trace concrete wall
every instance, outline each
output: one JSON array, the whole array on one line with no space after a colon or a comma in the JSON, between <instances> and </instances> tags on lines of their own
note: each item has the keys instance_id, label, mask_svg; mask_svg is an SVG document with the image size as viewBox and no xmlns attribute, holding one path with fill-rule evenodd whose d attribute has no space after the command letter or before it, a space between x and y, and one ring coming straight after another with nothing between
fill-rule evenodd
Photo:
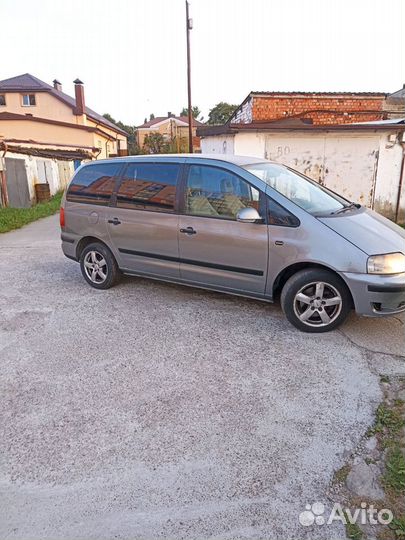
<instances>
[{"instance_id":1,"label":"concrete wall","mask_svg":"<svg viewBox=\"0 0 405 540\"><path fill-rule=\"evenodd\" d=\"M206 137L201 140L202 146L202 152L206 153L229 154L237 154L239 153L234 151L234 135L230 135L228 136Z\"/></svg>"},{"instance_id":2,"label":"concrete wall","mask_svg":"<svg viewBox=\"0 0 405 540\"><path fill-rule=\"evenodd\" d=\"M401 145L397 142L390 141L388 132L381 135L379 143L379 153L376 183L374 197L374 209L378 212L393 220L395 219L395 214L401 170L403 151ZM404 179L401 192L400 200L399 223L405 223L405 179Z\"/></svg>"},{"instance_id":3,"label":"concrete wall","mask_svg":"<svg viewBox=\"0 0 405 540\"><path fill-rule=\"evenodd\" d=\"M49 183L51 195L53 195L60 190L65 189L74 172L74 165L72 161L59 160L30 156L22 154L7 152L5 157L21 160L23 161L26 169L28 181L28 185L31 202L35 204L35 184L44 182Z\"/></svg>"},{"instance_id":4,"label":"concrete wall","mask_svg":"<svg viewBox=\"0 0 405 540\"><path fill-rule=\"evenodd\" d=\"M389 218L394 220L402 160L402 147L389 132L369 132L324 132L307 134L307 132L246 132L233 135L208 136L202 139L202 152L217 153L226 153L256 157L261 157L290 166L349 199L374 209ZM405 192L401 198L399 223L405 222ZM227 143L233 136L233 145Z\"/></svg>"}]
</instances>

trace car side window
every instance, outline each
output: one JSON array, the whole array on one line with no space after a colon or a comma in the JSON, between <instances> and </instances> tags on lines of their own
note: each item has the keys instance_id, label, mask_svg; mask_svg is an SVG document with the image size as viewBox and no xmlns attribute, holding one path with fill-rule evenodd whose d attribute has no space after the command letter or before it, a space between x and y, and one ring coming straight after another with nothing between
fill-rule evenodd
<instances>
[{"instance_id":1,"label":"car side window","mask_svg":"<svg viewBox=\"0 0 405 540\"><path fill-rule=\"evenodd\" d=\"M274 225L288 227L299 227L300 223L299 219L274 200L268 196L267 202L268 210L268 225Z\"/></svg>"},{"instance_id":2,"label":"car side window","mask_svg":"<svg viewBox=\"0 0 405 540\"><path fill-rule=\"evenodd\" d=\"M248 207L252 207L259 211L260 192L255 188L238 176L222 168L202 165L190 165L188 174L185 197L185 208L186 214L199 216L223 218L235 220L238 212L243 208Z\"/></svg>"},{"instance_id":3,"label":"car side window","mask_svg":"<svg viewBox=\"0 0 405 540\"><path fill-rule=\"evenodd\" d=\"M67 201L103 205L108 205L115 186L115 177L118 175L122 165L121 163L107 163L103 164L91 164L80 169L74 177L68 188L66 196Z\"/></svg>"},{"instance_id":4,"label":"car side window","mask_svg":"<svg viewBox=\"0 0 405 540\"><path fill-rule=\"evenodd\" d=\"M120 184L117 194L117 207L124 208L145 210L167 212L174 212L175 204L177 180L180 168L179 164L169 163L129 163Z\"/></svg>"}]
</instances>

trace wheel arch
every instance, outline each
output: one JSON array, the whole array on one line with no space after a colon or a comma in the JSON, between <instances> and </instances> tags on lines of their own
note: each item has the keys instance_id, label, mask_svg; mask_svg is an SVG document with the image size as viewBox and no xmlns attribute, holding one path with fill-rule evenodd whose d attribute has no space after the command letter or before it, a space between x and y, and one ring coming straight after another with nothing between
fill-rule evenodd
<instances>
[{"instance_id":1,"label":"wheel arch","mask_svg":"<svg viewBox=\"0 0 405 540\"><path fill-rule=\"evenodd\" d=\"M94 243L99 243L106 247L110 252L114 258L115 260L115 257L108 245L100 239L96 237L92 236L86 236L82 238L81 238L76 247L76 257L79 262L80 258L80 257L83 251L89 244Z\"/></svg>"},{"instance_id":2,"label":"wheel arch","mask_svg":"<svg viewBox=\"0 0 405 540\"><path fill-rule=\"evenodd\" d=\"M352 306L354 306L354 302L352 294L345 280L341 277L337 271L332 268L322 264L311 262L301 262L292 264L280 271L273 283L273 287L272 291L274 300L279 297L284 286L288 279L299 271L305 269L317 269L329 271L338 277L346 287L350 295L352 303Z\"/></svg>"}]
</instances>

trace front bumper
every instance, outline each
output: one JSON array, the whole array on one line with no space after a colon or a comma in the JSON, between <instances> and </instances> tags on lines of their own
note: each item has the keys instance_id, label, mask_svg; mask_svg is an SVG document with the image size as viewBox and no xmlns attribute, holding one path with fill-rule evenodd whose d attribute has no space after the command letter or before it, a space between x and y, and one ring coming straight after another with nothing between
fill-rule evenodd
<instances>
[{"instance_id":1,"label":"front bumper","mask_svg":"<svg viewBox=\"0 0 405 540\"><path fill-rule=\"evenodd\" d=\"M405 273L394 275L378 275L368 274L342 273L341 275L348 286L351 292L353 298L355 309L358 314L376 317L394 315L405 311Z\"/></svg>"}]
</instances>

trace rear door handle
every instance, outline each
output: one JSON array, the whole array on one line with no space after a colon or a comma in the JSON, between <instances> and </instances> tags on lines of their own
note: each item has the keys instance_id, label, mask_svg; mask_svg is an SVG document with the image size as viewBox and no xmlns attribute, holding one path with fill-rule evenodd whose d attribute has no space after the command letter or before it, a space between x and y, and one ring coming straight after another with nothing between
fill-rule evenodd
<instances>
[{"instance_id":1,"label":"rear door handle","mask_svg":"<svg viewBox=\"0 0 405 540\"><path fill-rule=\"evenodd\" d=\"M185 234L192 235L197 234L197 230L196 232L192 227L188 227L186 228L182 228L181 227L180 232Z\"/></svg>"},{"instance_id":2,"label":"rear door handle","mask_svg":"<svg viewBox=\"0 0 405 540\"><path fill-rule=\"evenodd\" d=\"M117 218L115 216L115 218L108 220L108 223L115 225L117 225L121 224L121 221Z\"/></svg>"}]
</instances>

